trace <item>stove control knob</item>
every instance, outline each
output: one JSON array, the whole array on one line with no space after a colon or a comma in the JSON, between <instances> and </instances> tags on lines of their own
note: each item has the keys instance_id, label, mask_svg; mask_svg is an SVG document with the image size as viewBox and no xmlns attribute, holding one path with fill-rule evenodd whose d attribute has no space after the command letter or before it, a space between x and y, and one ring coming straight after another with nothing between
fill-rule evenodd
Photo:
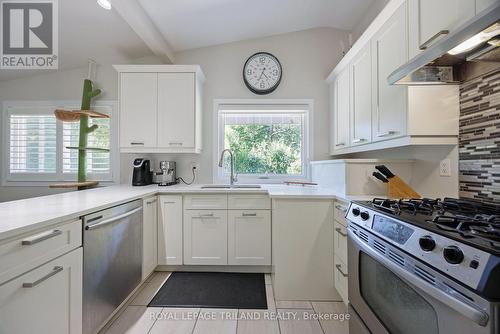
<instances>
[{"instance_id":1,"label":"stove control knob","mask_svg":"<svg viewBox=\"0 0 500 334\"><path fill-rule=\"evenodd\" d=\"M369 213L365 211L363 212L361 212L360 215L361 219L364 221L368 220L370 217Z\"/></svg>"},{"instance_id":2,"label":"stove control knob","mask_svg":"<svg viewBox=\"0 0 500 334\"><path fill-rule=\"evenodd\" d=\"M435 247L436 245L435 240L429 235L427 235L420 238L419 241L420 248L425 251L428 252L432 251Z\"/></svg>"},{"instance_id":3,"label":"stove control knob","mask_svg":"<svg viewBox=\"0 0 500 334\"><path fill-rule=\"evenodd\" d=\"M446 246L443 251L443 255L446 261L451 264L458 264L462 262L464 258L464 255L462 251L459 247L455 246Z\"/></svg>"},{"instance_id":4,"label":"stove control knob","mask_svg":"<svg viewBox=\"0 0 500 334\"><path fill-rule=\"evenodd\" d=\"M353 208L352 210L352 214L355 216L359 216L360 214L360 209L358 208Z\"/></svg>"}]
</instances>

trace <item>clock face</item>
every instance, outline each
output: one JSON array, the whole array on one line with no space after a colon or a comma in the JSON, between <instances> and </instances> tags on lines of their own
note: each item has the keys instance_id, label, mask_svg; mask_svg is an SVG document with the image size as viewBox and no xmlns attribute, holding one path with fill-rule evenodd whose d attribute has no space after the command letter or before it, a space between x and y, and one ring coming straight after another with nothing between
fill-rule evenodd
<instances>
[{"instance_id":1,"label":"clock face","mask_svg":"<svg viewBox=\"0 0 500 334\"><path fill-rule=\"evenodd\" d=\"M246 62L243 71L244 82L249 89L253 92L260 95L272 93L278 86L281 80L282 74L282 68L280 63L276 57L269 53L264 52L260 52L251 56Z\"/></svg>"}]
</instances>

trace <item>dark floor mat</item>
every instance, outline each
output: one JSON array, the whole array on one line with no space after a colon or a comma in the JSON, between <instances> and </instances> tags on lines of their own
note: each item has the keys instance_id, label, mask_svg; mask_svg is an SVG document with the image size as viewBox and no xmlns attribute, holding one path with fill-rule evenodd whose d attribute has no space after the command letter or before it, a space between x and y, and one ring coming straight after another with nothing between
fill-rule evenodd
<instances>
[{"instance_id":1,"label":"dark floor mat","mask_svg":"<svg viewBox=\"0 0 500 334\"><path fill-rule=\"evenodd\" d=\"M153 307L190 307L213 308L256 309L267 309L266 290L264 274L256 273L225 273L203 272L173 272L151 301L148 306Z\"/></svg>"}]
</instances>

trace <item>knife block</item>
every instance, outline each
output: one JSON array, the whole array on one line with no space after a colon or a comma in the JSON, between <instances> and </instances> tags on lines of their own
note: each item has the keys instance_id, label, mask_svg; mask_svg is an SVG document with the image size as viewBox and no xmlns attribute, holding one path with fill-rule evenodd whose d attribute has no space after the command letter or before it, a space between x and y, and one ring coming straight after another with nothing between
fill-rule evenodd
<instances>
[{"instance_id":1,"label":"knife block","mask_svg":"<svg viewBox=\"0 0 500 334\"><path fill-rule=\"evenodd\" d=\"M421 198L421 195L414 190L408 185L400 178L397 176L388 179L387 188L387 194L388 198L407 199L416 199Z\"/></svg>"}]
</instances>

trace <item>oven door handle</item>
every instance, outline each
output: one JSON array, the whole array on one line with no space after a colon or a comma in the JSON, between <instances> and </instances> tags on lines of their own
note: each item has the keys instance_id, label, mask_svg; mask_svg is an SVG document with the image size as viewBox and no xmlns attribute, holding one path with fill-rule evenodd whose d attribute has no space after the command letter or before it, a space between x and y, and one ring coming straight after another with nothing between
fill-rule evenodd
<instances>
[{"instance_id":1,"label":"oven door handle","mask_svg":"<svg viewBox=\"0 0 500 334\"><path fill-rule=\"evenodd\" d=\"M348 233L349 237L353 240L360 249L380 262L394 273L424 292L433 297L441 301L454 310L483 327L487 325L489 318L488 314L481 310L475 308L459 300L415 276L408 271L389 261L378 253L365 244L349 228Z\"/></svg>"}]
</instances>

